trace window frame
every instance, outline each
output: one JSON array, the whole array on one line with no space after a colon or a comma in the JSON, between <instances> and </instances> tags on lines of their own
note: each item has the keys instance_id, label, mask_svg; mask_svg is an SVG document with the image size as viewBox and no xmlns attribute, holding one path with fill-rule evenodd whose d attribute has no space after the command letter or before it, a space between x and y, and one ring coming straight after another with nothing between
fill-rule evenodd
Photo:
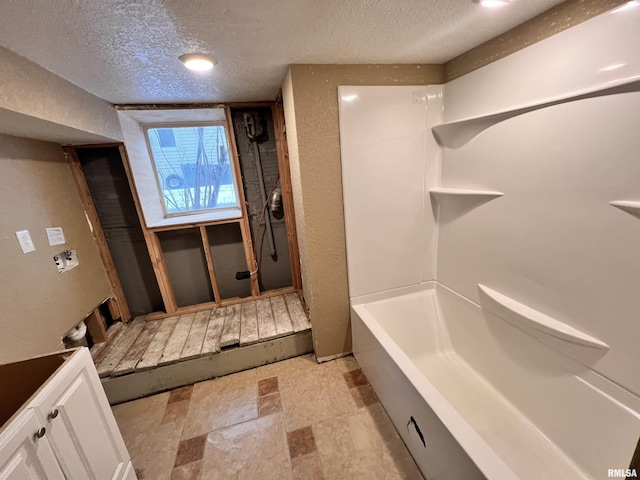
<instances>
[{"instance_id":1,"label":"window frame","mask_svg":"<svg viewBox=\"0 0 640 480\"><path fill-rule=\"evenodd\" d=\"M190 226L240 221L244 214L242 178L234 139L230 113L227 106L220 105L208 107L153 109L125 109L118 111L124 143L127 152L129 172L134 189L134 195L138 200L144 224L149 230L162 230ZM148 136L144 130L145 126L160 128L167 126L187 127L204 125L223 126L226 135L231 173L236 194L237 206L179 213L175 215L167 216L159 178L148 142Z\"/></svg>"}]
</instances>

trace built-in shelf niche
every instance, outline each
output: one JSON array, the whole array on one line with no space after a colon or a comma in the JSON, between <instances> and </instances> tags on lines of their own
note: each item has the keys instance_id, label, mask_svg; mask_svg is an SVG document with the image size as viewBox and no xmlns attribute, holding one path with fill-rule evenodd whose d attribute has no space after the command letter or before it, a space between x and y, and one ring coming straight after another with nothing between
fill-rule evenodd
<instances>
[{"instance_id":1,"label":"built-in shelf niche","mask_svg":"<svg viewBox=\"0 0 640 480\"><path fill-rule=\"evenodd\" d=\"M498 191L467 189L445 188L435 188L429 190L430 194L441 206L449 204L454 205L462 205L467 208L474 208L493 199L503 196L504 194Z\"/></svg>"},{"instance_id":2,"label":"built-in shelf niche","mask_svg":"<svg viewBox=\"0 0 640 480\"><path fill-rule=\"evenodd\" d=\"M608 350L609 345L588 334L517 301L507 296L478 283L478 285L482 307L502 319L530 333L543 342L550 336L574 344L597 349Z\"/></svg>"},{"instance_id":3,"label":"built-in shelf niche","mask_svg":"<svg viewBox=\"0 0 640 480\"><path fill-rule=\"evenodd\" d=\"M632 201L620 200L618 201L614 201L610 202L610 205L632 215L640 219L640 201Z\"/></svg>"},{"instance_id":4,"label":"built-in shelf niche","mask_svg":"<svg viewBox=\"0 0 640 480\"><path fill-rule=\"evenodd\" d=\"M559 98L548 101L495 113L445 123L432 127L433 135L441 146L455 149L461 147L485 130L502 121L537 110L574 101L628 92L640 91L640 81L631 82L606 88L600 87L596 90L563 98Z\"/></svg>"}]
</instances>

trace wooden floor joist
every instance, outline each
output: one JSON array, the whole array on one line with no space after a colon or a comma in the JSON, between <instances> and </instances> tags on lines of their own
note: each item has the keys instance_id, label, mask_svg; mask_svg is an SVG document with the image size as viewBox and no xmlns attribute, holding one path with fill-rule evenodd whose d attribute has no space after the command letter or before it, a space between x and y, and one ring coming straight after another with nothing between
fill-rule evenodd
<instances>
[{"instance_id":1,"label":"wooden floor joist","mask_svg":"<svg viewBox=\"0 0 640 480\"><path fill-rule=\"evenodd\" d=\"M295 293L248 302L227 307L223 307L157 320L145 321L144 317L138 317L128 325L122 327L122 332L109 351L97 365L97 370L101 377L117 377L135 372L140 372L203 356L218 354L225 348L245 346L268 341L310 329L310 325L299 299Z\"/></svg>"}]
</instances>

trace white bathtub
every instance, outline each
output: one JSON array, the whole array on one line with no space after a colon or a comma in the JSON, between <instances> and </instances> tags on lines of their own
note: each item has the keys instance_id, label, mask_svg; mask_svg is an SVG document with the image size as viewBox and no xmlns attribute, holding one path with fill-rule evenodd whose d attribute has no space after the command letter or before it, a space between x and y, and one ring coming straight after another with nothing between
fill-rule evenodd
<instances>
[{"instance_id":1,"label":"white bathtub","mask_svg":"<svg viewBox=\"0 0 640 480\"><path fill-rule=\"evenodd\" d=\"M355 356L426 478L459 480L490 479L562 479L607 478L609 469L627 468L640 433L637 398L505 321L439 284L434 282L381 295L352 300L353 351ZM420 428L425 445L415 429Z\"/></svg>"}]
</instances>

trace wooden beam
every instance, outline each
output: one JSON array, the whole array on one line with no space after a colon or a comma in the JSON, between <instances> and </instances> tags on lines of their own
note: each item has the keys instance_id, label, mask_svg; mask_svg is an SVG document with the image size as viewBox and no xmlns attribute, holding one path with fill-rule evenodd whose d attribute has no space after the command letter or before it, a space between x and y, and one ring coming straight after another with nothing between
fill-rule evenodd
<instances>
[{"instance_id":1,"label":"wooden beam","mask_svg":"<svg viewBox=\"0 0 640 480\"><path fill-rule=\"evenodd\" d=\"M232 108L240 109L261 108L270 108L274 105L274 101L256 101L252 102L234 102L226 103L225 106Z\"/></svg>"},{"instance_id":2,"label":"wooden beam","mask_svg":"<svg viewBox=\"0 0 640 480\"><path fill-rule=\"evenodd\" d=\"M292 284L296 289L300 290L302 286L299 248L298 246L297 235L290 170L289 157L286 134L286 127L284 117L284 113L281 95L279 95L279 101L272 106L272 115L273 119L281 187L282 191L282 199L287 235L288 245L292 275Z\"/></svg>"},{"instance_id":3,"label":"wooden beam","mask_svg":"<svg viewBox=\"0 0 640 480\"><path fill-rule=\"evenodd\" d=\"M149 228L148 231L152 232L156 232L177 230L193 228L198 228L204 226L220 225L227 224L238 223L242 221L242 218L231 218L233 219L228 219L212 221L197 222L193 223L176 225L165 226L155 227Z\"/></svg>"},{"instance_id":4,"label":"wooden beam","mask_svg":"<svg viewBox=\"0 0 640 480\"><path fill-rule=\"evenodd\" d=\"M166 312L170 314L177 310L177 306L173 289L169 279L167 269L159 242L155 233L149 231L145 222L137 190L134 182L130 164L126 150L123 145L119 145L119 149L121 157L128 180L140 224L156 278L165 307Z\"/></svg>"},{"instance_id":5,"label":"wooden beam","mask_svg":"<svg viewBox=\"0 0 640 480\"><path fill-rule=\"evenodd\" d=\"M215 309L215 308L236 305L256 300L256 298L266 298L293 293L297 293L298 291L295 287L292 286L263 292L257 297L250 296L246 297L235 297L222 300L219 302L207 302L189 306L182 307L178 307L175 312L171 313L161 312L155 312L151 313L146 316L147 321L162 319L177 315L181 315L200 312L199 311Z\"/></svg>"},{"instance_id":6,"label":"wooden beam","mask_svg":"<svg viewBox=\"0 0 640 480\"><path fill-rule=\"evenodd\" d=\"M201 235L204 253L210 280L214 296L214 302L219 303L221 299L219 291L212 257L209 243L208 234L205 226L199 226Z\"/></svg>"},{"instance_id":7,"label":"wooden beam","mask_svg":"<svg viewBox=\"0 0 640 480\"><path fill-rule=\"evenodd\" d=\"M191 109L199 109L222 108L225 106L219 103L199 103L195 104L191 103L167 103L165 104L118 104L114 105L115 109L124 111L131 110L168 110Z\"/></svg>"},{"instance_id":8,"label":"wooden beam","mask_svg":"<svg viewBox=\"0 0 640 480\"><path fill-rule=\"evenodd\" d=\"M170 279L167 266L164 257L160 242L156 233L152 232L146 232L146 236L148 236L148 247L150 244L149 252L151 257L152 265L156 274L167 313L171 313L176 312L178 308L173 288Z\"/></svg>"},{"instance_id":9,"label":"wooden beam","mask_svg":"<svg viewBox=\"0 0 640 480\"><path fill-rule=\"evenodd\" d=\"M274 101L254 101L252 102L232 102L223 104L219 103L199 103L195 104L191 103L178 103L156 104L119 104L115 105L116 110L120 110L124 111L131 110L165 110L188 109L205 109L226 107L235 108L270 108L274 103Z\"/></svg>"},{"instance_id":10,"label":"wooden beam","mask_svg":"<svg viewBox=\"0 0 640 480\"><path fill-rule=\"evenodd\" d=\"M122 314L117 301L114 297L110 297L107 301L108 308L112 319L116 320L117 319L122 319Z\"/></svg>"},{"instance_id":11,"label":"wooden beam","mask_svg":"<svg viewBox=\"0 0 640 480\"><path fill-rule=\"evenodd\" d=\"M117 148L122 144L119 142L110 142L108 143L103 143L87 144L77 145L75 144L67 146L75 150L80 149L104 148Z\"/></svg>"},{"instance_id":12,"label":"wooden beam","mask_svg":"<svg viewBox=\"0 0 640 480\"><path fill-rule=\"evenodd\" d=\"M242 220L240 224L248 270L252 273L255 269L255 265L252 240L248 217L247 207L244 192L242 177L239 160L232 119L229 107L225 107L225 114L227 122L227 129L229 137L228 141L236 179L238 199L242 212ZM260 293L257 274L251 276L251 293L254 298L258 297Z\"/></svg>"},{"instance_id":13,"label":"wooden beam","mask_svg":"<svg viewBox=\"0 0 640 480\"><path fill-rule=\"evenodd\" d=\"M112 298L109 303L110 313L114 319L120 319L124 322L128 322L131 318L130 311L118 276L115 267L91 194L82 169L80 161L74 148L64 147L63 151L67 159L73 180L85 211L93 230L93 236L96 242L103 265L105 269L112 293Z\"/></svg>"},{"instance_id":14,"label":"wooden beam","mask_svg":"<svg viewBox=\"0 0 640 480\"><path fill-rule=\"evenodd\" d=\"M91 338L94 343L99 343L106 342L108 337L104 319L98 307L85 319L85 323L87 327L89 334Z\"/></svg>"}]
</instances>

